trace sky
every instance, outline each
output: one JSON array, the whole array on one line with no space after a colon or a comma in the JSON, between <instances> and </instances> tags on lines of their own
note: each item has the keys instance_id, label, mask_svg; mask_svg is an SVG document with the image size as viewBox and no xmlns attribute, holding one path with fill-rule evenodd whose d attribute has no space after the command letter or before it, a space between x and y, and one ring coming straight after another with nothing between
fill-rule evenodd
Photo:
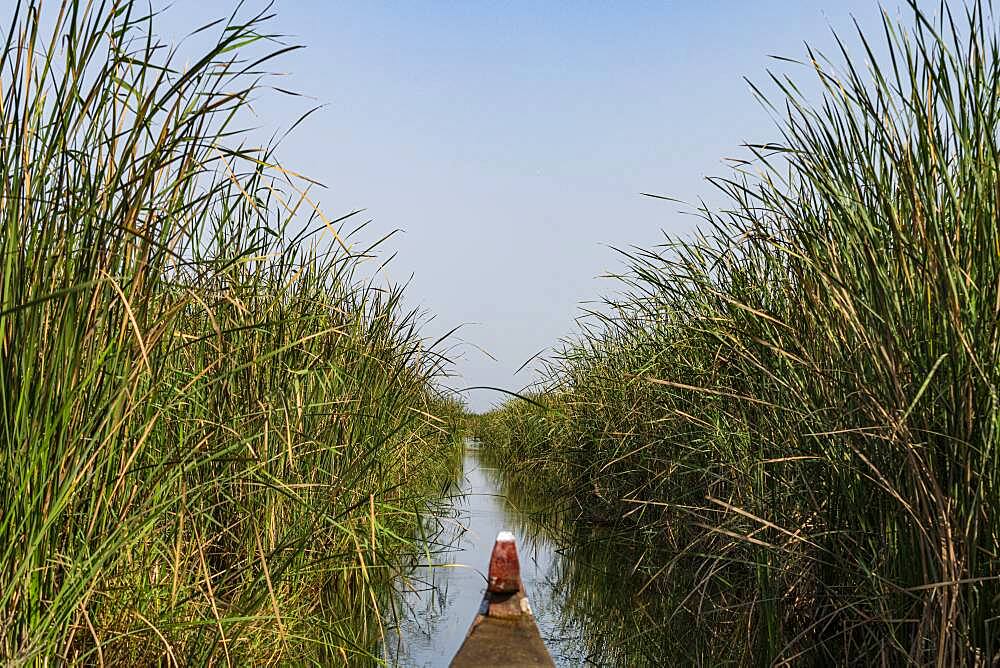
<instances>
[{"instance_id":1,"label":"sky","mask_svg":"<svg viewBox=\"0 0 1000 668\"><path fill-rule=\"evenodd\" d=\"M458 326L450 353L459 376L449 382L455 388L486 386L519 390L533 380L531 365L515 375L521 364L574 332L581 305L616 289L604 275L623 266L613 247L652 246L668 234L691 235L697 222L689 207L641 196L643 192L665 194L689 203L721 201L704 177L728 173L724 158L746 156L741 144L777 139L774 123L743 78L764 84L769 66L807 77L805 69L783 66L769 56L803 57L805 42L830 50L832 29L851 31L853 15L862 26L879 27L879 6L871 0L741 0L636 2L442 1L409 2L276 0L273 28L304 48L282 59L275 68L288 73L280 83L314 99L275 98L260 109L265 122L288 125L307 105L325 104L284 142L280 159L328 186L318 195L325 212L338 214L363 207L373 236L400 228L386 249L400 251L387 270L392 280L409 281L408 299L433 317L424 330L432 337ZM194 11L204 18L205 1L175 0L169 19L181 25ZM466 399L478 411L506 398L495 391L469 391ZM209 0L222 13L231 3Z\"/></svg>"},{"instance_id":2,"label":"sky","mask_svg":"<svg viewBox=\"0 0 1000 668\"><path fill-rule=\"evenodd\" d=\"M524 362L575 332L581 305L616 289L603 274L623 267L614 247L652 246L668 235L691 235L698 220L689 214L699 199L722 203L704 177L727 174L726 158L747 156L741 144L778 139L776 127L743 78L766 85L769 66L807 81L808 71L770 59L772 55L802 58L805 42L832 51L831 28L850 33L853 18L878 35L880 7L872 0L740 0L635 2L445 1L412 2L276 0L271 28L306 48L285 56L272 67L285 73L278 84L311 97L269 96L255 105L263 127L287 127L309 106L324 105L282 143L281 162L326 184L318 199L330 218L358 208L371 220L370 238L400 228L385 249L399 252L386 271L392 280L409 283L409 303L433 316L423 330L432 337L461 325L449 350L459 376L451 379L451 387L489 386L518 390L533 380L531 366L515 375ZM235 3L224 0L172 0L159 27L167 42L231 9ZM483 409L505 398L501 393L479 390L466 393L472 408ZM647 191L691 202L690 207L641 196ZM891 15L900 13L901 1L885 4ZM264 7L264 1L247 0L247 7Z\"/></svg>"}]
</instances>

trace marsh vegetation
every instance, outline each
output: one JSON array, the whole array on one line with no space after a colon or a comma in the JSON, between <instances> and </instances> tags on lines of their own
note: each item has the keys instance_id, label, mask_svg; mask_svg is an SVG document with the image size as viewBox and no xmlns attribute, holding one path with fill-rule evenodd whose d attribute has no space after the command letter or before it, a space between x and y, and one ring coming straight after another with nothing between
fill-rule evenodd
<instances>
[{"instance_id":1,"label":"marsh vegetation","mask_svg":"<svg viewBox=\"0 0 1000 668\"><path fill-rule=\"evenodd\" d=\"M511 479L564 504L582 526L610 526L632 559L631 578L666 601L669 612L646 623L660 627L661 660L706 665L839 665L854 662L887 665L993 665L1000 660L998 393L1000 378L1000 104L1000 47L990 4L974 2L933 16L911 7L912 23L900 24L886 16L882 34L856 36L861 55L808 53L807 67L823 93L810 102L799 79L774 76L771 96L760 95L778 121L777 141L750 147L751 158L731 176L715 181L729 203L720 209L703 209L699 236L625 252L629 269L618 277L617 295L551 358L544 382L527 401L513 400L481 418L475 429Z\"/></svg>"},{"instance_id":2,"label":"marsh vegetation","mask_svg":"<svg viewBox=\"0 0 1000 668\"><path fill-rule=\"evenodd\" d=\"M702 210L698 234L628 251L611 297L542 365L543 380L524 395L471 418L444 385L451 368L439 343L429 343L403 292L372 272L382 247L353 216L327 217L316 203L317 183L278 162L277 141L258 142L249 104L272 91L268 70L291 46L269 32L271 15L237 13L196 29L182 52L157 40L158 15L134 1L38 3L18 2L0 53L0 282L0 655L13 665L358 665L382 663L388 627L400 620L400 588L432 555L428 516L462 470L463 433L471 431L526 526L565 553L552 577L563 614L590 660L606 664L785 665L994 665L1000 662L1000 465L1000 39L988 0L928 14L911 5L905 24L885 16L882 33L852 35L860 58L844 47L831 59L810 50L802 66L814 83L777 75L756 91L778 121L775 141L749 146L749 159L715 182L728 204Z\"/></svg>"},{"instance_id":3,"label":"marsh vegetation","mask_svg":"<svg viewBox=\"0 0 1000 668\"><path fill-rule=\"evenodd\" d=\"M0 654L13 664L157 665L360 664L377 656L383 593L406 556L419 549L411 533L426 499L434 495L460 458L458 404L438 388L447 361L419 335L420 316L402 306L400 290L374 282L361 264L377 251L352 237L352 219L330 221L312 202L313 183L278 164L272 146L253 147L246 105L265 90L267 64L287 48L267 36L268 15L233 16L200 29L212 38L202 52L182 58L159 42L146 3L108 3L19 3L0 53L0 203L2 258L0 265L0 505Z\"/></svg>"}]
</instances>

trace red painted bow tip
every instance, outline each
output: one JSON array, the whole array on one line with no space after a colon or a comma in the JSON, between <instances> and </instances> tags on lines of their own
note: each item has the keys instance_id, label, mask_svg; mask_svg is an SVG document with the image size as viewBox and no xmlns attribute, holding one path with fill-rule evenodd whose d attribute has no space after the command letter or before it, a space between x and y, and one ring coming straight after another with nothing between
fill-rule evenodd
<instances>
[{"instance_id":1,"label":"red painted bow tip","mask_svg":"<svg viewBox=\"0 0 1000 668\"><path fill-rule=\"evenodd\" d=\"M497 594L512 594L521 590L521 584L519 564L514 536L509 532L499 532L490 560L488 578L488 591Z\"/></svg>"}]
</instances>

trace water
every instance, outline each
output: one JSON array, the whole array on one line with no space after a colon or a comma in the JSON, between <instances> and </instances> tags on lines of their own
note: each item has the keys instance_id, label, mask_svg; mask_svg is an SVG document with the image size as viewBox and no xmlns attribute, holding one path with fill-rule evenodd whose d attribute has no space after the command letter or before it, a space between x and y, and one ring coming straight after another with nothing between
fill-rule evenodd
<instances>
[{"instance_id":1,"label":"water","mask_svg":"<svg viewBox=\"0 0 1000 668\"><path fill-rule=\"evenodd\" d=\"M543 638L557 664L561 666L594 665L585 661L584 635L580 621L566 611L563 580L570 564L527 514L519 510L501 494L496 473L480 462L475 444L466 447L463 476L458 491L438 514L434 528L437 551L430 555L434 567L419 566L399 587L405 610L397 628L388 634L385 650L390 664L416 668L447 666L463 641L484 594L488 561L497 532L513 531L517 542L522 580Z\"/></svg>"}]
</instances>

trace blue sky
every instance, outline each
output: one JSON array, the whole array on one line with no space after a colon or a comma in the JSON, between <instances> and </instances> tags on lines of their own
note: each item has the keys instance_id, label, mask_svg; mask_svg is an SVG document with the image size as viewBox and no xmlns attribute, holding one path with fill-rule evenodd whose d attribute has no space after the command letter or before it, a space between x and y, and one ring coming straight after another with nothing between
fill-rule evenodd
<instances>
[{"instance_id":1,"label":"blue sky","mask_svg":"<svg viewBox=\"0 0 1000 668\"><path fill-rule=\"evenodd\" d=\"M387 271L394 280L411 281L409 299L435 316L426 331L432 335L462 324L453 353L460 374L453 386L487 385L518 389L531 380L530 370L513 373L528 358L573 332L580 304L615 288L599 275L622 266L610 246L653 245L666 233L690 234L696 221L678 205L642 197L641 192L663 193L688 202L718 201L704 177L727 173L723 158L746 155L739 145L777 138L772 121L752 96L743 76L764 83L766 67L795 70L769 59L769 54L802 57L804 42L831 50L830 27L849 32L852 14L862 25L878 31L879 8L869 0L811 2L798 0L646 2L335 2L276 0L274 29L308 48L285 57L277 67L288 74L280 84L316 99L277 98L260 102L261 123L287 125L309 104L326 104L286 141L280 154L286 164L327 184L319 199L330 215L364 207L373 220L372 237L398 227L405 231L389 243L400 252ZM165 37L174 37L233 6L220 0L175 0L161 28ZM487 391L468 395L473 407L482 408L503 397ZM898 14L901 2L890 2L889 13Z\"/></svg>"},{"instance_id":2,"label":"blue sky","mask_svg":"<svg viewBox=\"0 0 1000 668\"><path fill-rule=\"evenodd\" d=\"M743 2L324 2L277 0L275 28L308 47L283 60L279 68L291 74L281 83L327 104L284 144L282 159L327 184L321 203L332 214L363 207L374 220L372 233L403 229L389 244L401 251L388 270L394 280L411 280L409 298L435 315L427 330L433 334L463 323L453 355L461 375L453 385L520 388L531 380L530 369L513 374L528 358L573 332L580 304L615 288L602 274L622 266L609 246L652 245L667 233L688 235L697 221L677 205L640 196L641 192L663 193L690 202L717 200L704 177L725 173L724 157L742 156L741 143L777 138L772 122L751 94L743 76L762 83L772 54L801 57L804 42L830 48L830 27L849 31L853 14L862 25L877 27L879 7L872 1L805 2L798 0ZM303 101L284 100L266 113L275 122L286 122ZM472 392L468 400L479 409L503 397L493 392ZM200 4L178 0L172 13Z\"/></svg>"}]
</instances>

